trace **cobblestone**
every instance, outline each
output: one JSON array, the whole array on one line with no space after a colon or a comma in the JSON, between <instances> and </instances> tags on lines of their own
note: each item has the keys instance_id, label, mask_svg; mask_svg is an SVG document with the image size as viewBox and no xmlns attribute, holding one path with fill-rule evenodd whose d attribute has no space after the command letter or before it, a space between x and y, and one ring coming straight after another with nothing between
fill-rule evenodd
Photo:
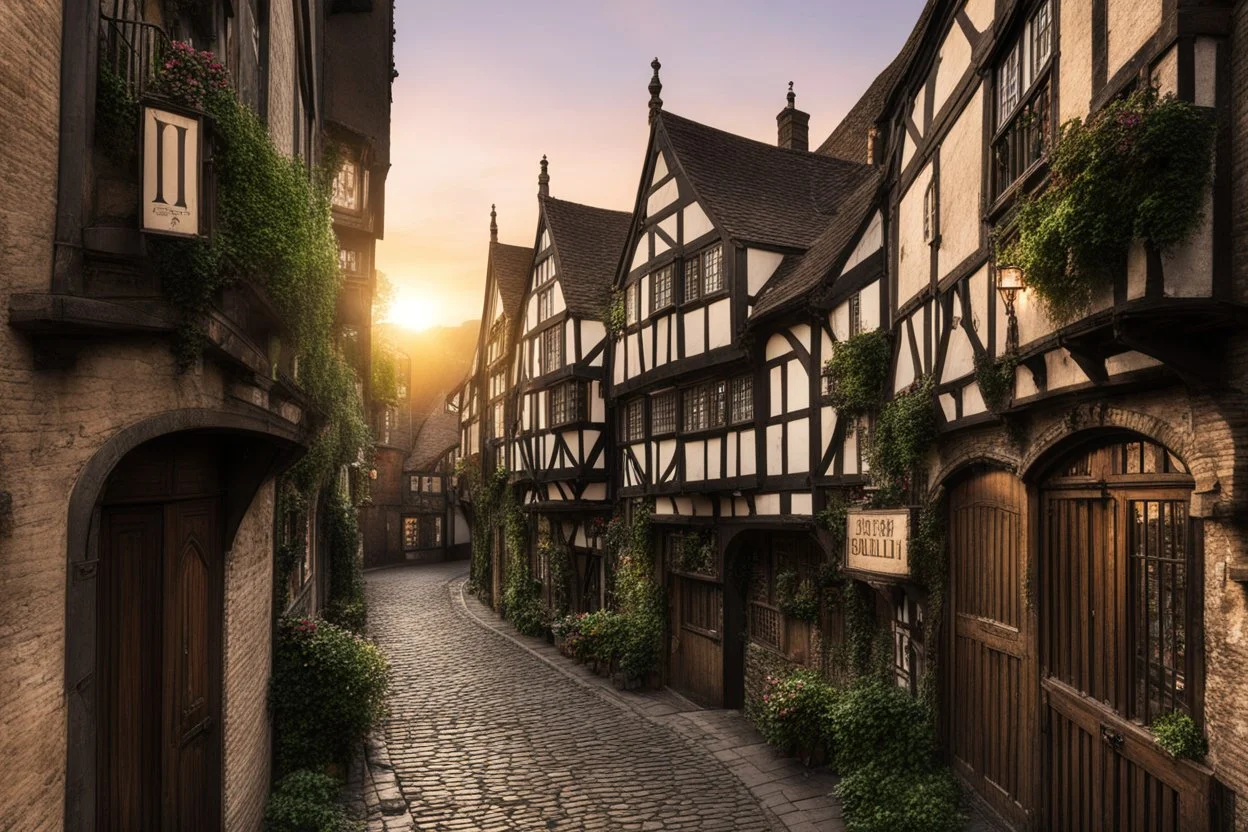
<instances>
[{"instance_id":1,"label":"cobblestone","mask_svg":"<svg viewBox=\"0 0 1248 832\"><path fill-rule=\"evenodd\" d=\"M389 716L385 728L389 759L417 830L437 832L459 830L705 830L709 832L747 832L789 828L761 806L741 780L694 738L702 728L685 717L714 720L715 712L701 712L666 691L640 697L636 710L624 706L588 681L579 684L517 641L484 631L459 604L457 588L447 583L465 570L462 562L379 571L368 575L371 630L392 661L394 674ZM830 825L834 813L823 812Z\"/></svg>"}]
</instances>

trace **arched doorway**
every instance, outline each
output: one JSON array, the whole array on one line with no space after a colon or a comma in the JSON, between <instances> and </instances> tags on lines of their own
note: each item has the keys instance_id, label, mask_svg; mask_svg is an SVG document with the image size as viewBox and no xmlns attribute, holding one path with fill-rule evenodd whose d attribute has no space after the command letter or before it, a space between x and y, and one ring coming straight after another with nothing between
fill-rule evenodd
<instances>
[{"instance_id":1,"label":"arched doorway","mask_svg":"<svg viewBox=\"0 0 1248 832\"><path fill-rule=\"evenodd\" d=\"M221 682L224 513L221 442L206 437L165 439L148 443L126 455L108 479L101 502L99 548L99 702L97 743L99 758L98 829L218 829L221 821Z\"/></svg>"},{"instance_id":2,"label":"arched doorway","mask_svg":"<svg viewBox=\"0 0 1248 832\"><path fill-rule=\"evenodd\" d=\"M1172 758L1156 745L1146 727L1159 716L1178 710L1202 722L1201 548L1188 512L1194 482L1184 463L1166 448L1135 434L1097 439L1071 451L1042 478L1039 498L1037 607L1042 729L1044 737L1047 828L1055 830L1150 829L1209 830L1212 783L1207 769Z\"/></svg>"}]
</instances>

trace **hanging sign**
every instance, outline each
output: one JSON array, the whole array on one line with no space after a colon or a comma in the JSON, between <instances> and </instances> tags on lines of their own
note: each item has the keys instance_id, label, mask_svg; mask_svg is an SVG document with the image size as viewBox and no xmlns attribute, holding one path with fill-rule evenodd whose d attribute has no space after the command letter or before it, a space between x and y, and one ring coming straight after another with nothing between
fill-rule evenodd
<instances>
[{"instance_id":1,"label":"hanging sign","mask_svg":"<svg viewBox=\"0 0 1248 832\"><path fill-rule=\"evenodd\" d=\"M852 571L907 578L910 574L908 548L911 519L911 510L903 508L880 510L851 510L847 517L846 552L846 568Z\"/></svg>"},{"instance_id":2,"label":"hanging sign","mask_svg":"<svg viewBox=\"0 0 1248 832\"><path fill-rule=\"evenodd\" d=\"M143 107L142 202L142 227L144 231L188 237L200 235L201 146L202 119L145 103Z\"/></svg>"}]
</instances>

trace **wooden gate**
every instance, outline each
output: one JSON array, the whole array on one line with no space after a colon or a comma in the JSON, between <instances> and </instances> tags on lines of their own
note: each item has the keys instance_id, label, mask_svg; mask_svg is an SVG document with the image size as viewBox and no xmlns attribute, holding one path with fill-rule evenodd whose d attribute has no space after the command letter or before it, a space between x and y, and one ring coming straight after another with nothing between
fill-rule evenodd
<instances>
[{"instance_id":1,"label":"wooden gate","mask_svg":"<svg viewBox=\"0 0 1248 832\"><path fill-rule=\"evenodd\" d=\"M724 623L724 587L714 578L682 573L670 573L671 642L670 685L677 691L701 705L718 708L724 706L724 668L723 645Z\"/></svg>"},{"instance_id":2,"label":"wooden gate","mask_svg":"<svg viewBox=\"0 0 1248 832\"><path fill-rule=\"evenodd\" d=\"M1030 611L1025 604L1026 546L1026 495L1023 483L1009 471L977 471L951 489L949 535L951 575L948 598L951 626L946 638L950 657L945 675L946 731L953 762L976 791L1010 822L1022 828L1035 806L1035 665Z\"/></svg>"},{"instance_id":3,"label":"wooden gate","mask_svg":"<svg viewBox=\"0 0 1248 832\"><path fill-rule=\"evenodd\" d=\"M1210 829L1212 780L1205 767L1172 759L1157 747L1146 727L1159 715L1179 709L1200 720L1200 579L1187 510L1192 484L1183 464L1158 445L1136 440L1119 441L1079 454L1046 482L1042 495L1039 585L1041 682L1046 739L1047 829L1089 832L1105 829L1200 831Z\"/></svg>"},{"instance_id":4,"label":"wooden gate","mask_svg":"<svg viewBox=\"0 0 1248 832\"><path fill-rule=\"evenodd\" d=\"M109 480L101 516L100 674L98 751L101 762L96 827L103 830L146 829L210 830L220 828L221 680L221 636L223 564L217 450L167 442L135 451Z\"/></svg>"}]
</instances>

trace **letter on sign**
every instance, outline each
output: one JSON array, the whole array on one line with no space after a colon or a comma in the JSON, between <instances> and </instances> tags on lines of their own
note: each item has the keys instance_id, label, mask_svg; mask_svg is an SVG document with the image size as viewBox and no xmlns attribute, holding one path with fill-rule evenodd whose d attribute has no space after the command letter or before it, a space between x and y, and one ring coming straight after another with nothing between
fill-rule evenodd
<instances>
[{"instance_id":1,"label":"letter on sign","mask_svg":"<svg viewBox=\"0 0 1248 832\"><path fill-rule=\"evenodd\" d=\"M145 106L143 138L142 230L185 236L199 235L200 143L200 120L150 106Z\"/></svg>"},{"instance_id":2,"label":"letter on sign","mask_svg":"<svg viewBox=\"0 0 1248 832\"><path fill-rule=\"evenodd\" d=\"M908 543L910 524L910 511L906 509L850 511L847 518L846 553L846 567L851 570L901 577L909 577Z\"/></svg>"}]
</instances>

